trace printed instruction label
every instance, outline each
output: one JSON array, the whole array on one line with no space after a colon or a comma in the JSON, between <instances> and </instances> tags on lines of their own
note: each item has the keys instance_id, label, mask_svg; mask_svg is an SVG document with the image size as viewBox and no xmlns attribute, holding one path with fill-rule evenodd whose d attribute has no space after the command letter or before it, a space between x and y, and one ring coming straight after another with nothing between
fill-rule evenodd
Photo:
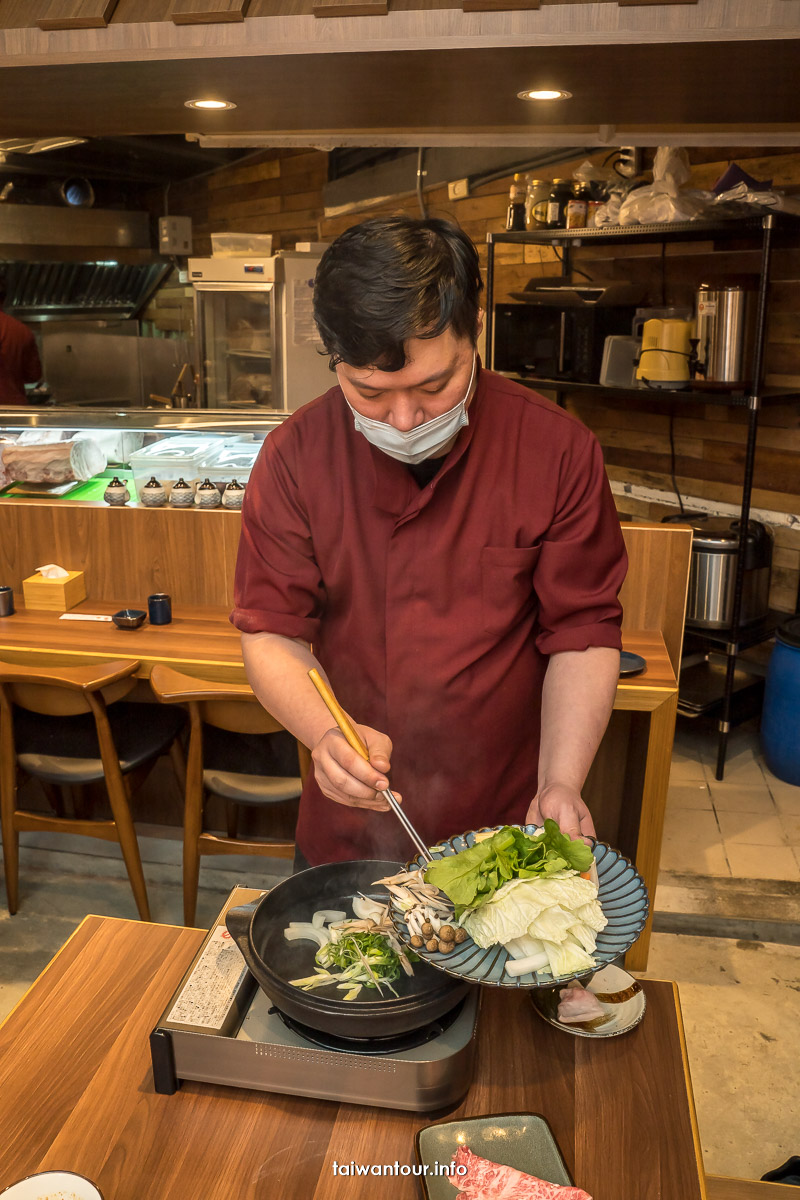
<instances>
[{"instance_id":1,"label":"printed instruction label","mask_svg":"<svg viewBox=\"0 0 800 1200\"><path fill-rule=\"evenodd\" d=\"M313 309L314 277L298 280L291 280L289 284L289 306L291 317L292 330L291 343L295 346L312 345L320 347L321 343L314 316Z\"/></svg>"},{"instance_id":2,"label":"printed instruction label","mask_svg":"<svg viewBox=\"0 0 800 1200\"><path fill-rule=\"evenodd\" d=\"M247 968L239 948L225 926L216 926L186 984L172 1009L167 1016L166 1021L197 1027L216 1029L222 1026L239 987L247 973Z\"/></svg>"}]
</instances>

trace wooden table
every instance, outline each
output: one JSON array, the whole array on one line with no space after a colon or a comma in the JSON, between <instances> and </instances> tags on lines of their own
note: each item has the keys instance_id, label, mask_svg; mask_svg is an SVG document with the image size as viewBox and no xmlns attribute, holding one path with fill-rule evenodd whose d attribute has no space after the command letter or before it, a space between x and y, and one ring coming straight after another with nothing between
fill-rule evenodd
<instances>
[{"instance_id":1,"label":"wooden table","mask_svg":"<svg viewBox=\"0 0 800 1200\"><path fill-rule=\"evenodd\" d=\"M141 660L140 677L147 678L155 663L163 663L209 678L238 682L246 682L241 652L240 632L229 622L230 609L226 607L173 604L173 620L169 625L153 626L147 621L136 630L120 630L113 623L63 620L60 613L29 609L17 598L17 611L12 617L0 618L0 657L21 656L40 665L73 661L76 665L90 660L127 658ZM135 607L139 605L97 601L88 598L69 611L109 615L125 607ZM146 608L146 597L140 606Z\"/></svg>"},{"instance_id":2,"label":"wooden table","mask_svg":"<svg viewBox=\"0 0 800 1200\"><path fill-rule=\"evenodd\" d=\"M646 981L647 1012L641 1025L628 1035L598 1043L553 1030L536 1015L524 994L486 989L480 1021L475 1079L468 1096L456 1110L431 1116L192 1083L171 1097L154 1093L147 1039L204 938L202 931L88 916L0 1028L0 1189L18 1178L48 1168L72 1169L94 1180L108 1200L240 1200L376 1200L417 1200L419 1193L414 1178L363 1179L333 1175L333 1163L412 1164L414 1132L432 1122L495 1112L530 1111L545 1115L574 1178L598 1200L706 1200L677 991L673 983Z\"/></svg>"}]
</instances>

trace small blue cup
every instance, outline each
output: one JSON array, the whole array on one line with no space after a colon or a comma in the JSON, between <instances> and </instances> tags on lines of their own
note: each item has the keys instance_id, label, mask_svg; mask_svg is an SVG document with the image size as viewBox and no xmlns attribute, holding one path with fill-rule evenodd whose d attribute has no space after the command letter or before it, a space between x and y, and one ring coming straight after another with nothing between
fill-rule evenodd
<instances>
[{"instance_id":1,"label":"small blue cup","mask_svg":"<svg viewBox=\"0 0 800 1200\"><path fill-rule=\"evenodd\" d=\"M171 623L172 617L171 598L169 594L163 593L159 593L148 596L148 610L149 620L151 625L165 625Z\"/></svg>"}]
</instances>

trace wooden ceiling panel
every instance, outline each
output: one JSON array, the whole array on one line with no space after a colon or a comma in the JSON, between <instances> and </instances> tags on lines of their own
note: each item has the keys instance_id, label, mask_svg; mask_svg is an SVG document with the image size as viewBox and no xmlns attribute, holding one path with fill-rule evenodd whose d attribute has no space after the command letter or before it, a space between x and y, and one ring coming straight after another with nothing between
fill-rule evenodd
<instances>
[{"instance_id":1,"label":"wooden ceiling panel","mask_svg":"<svg viewBox=\"0 0 800 1200\"><path fill-rule=\"evenodd\" d=\"M161 133L246 134L251 132L392 131L516 132L524 145L526 133L570 127L597 129L599 125L706 127L716 125L800 124L800 40L615 46L525 47L237 58L80 64L0 69L0 137L47 136L57 133L91 136ZM200 93L215 94L238 104L235 110L217 113L191 112L183 102ZM572 92L571 100L533 104L516 99L518 91L533 87L554 87Z\"/></svg>"},{"instance_id":2,"label":"wooden ceiling panel","mask_svg":"<svg viewBox=\"0 0 800 1200\"><path fill-rule=\"evenodd\" d=\"M36 25L41 29L47 31L104 28L108 23L115 9L117 0L51 0L42 15L36 19Z\"/></svg>"}]
</instances>

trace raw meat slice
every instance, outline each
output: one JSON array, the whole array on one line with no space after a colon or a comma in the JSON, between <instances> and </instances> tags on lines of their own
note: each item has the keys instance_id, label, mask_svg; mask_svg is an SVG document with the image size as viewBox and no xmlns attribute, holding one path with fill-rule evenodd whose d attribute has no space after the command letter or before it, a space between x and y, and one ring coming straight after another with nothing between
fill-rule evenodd
<instances>
[{"instance_id":1,"label":"raw meat slice","mask_svg":"<svg viewBox=\"0 0 800 1200\"><path fill-rule=\"evenodd\" d=\"M592 1021L605 1015L602 1007L593 992L576 983L560 990L560 1000L557 1013L557 1019L563 1023L578 1023Z\"/></svg>"},{"instance_id":2,"label":"raw meat slice","mask_svg":"<svg viewBox=\"0 0 800 1200\"><path fill-rule=\"evenodd\" d=\"M453 1160L456 1168L467 1167L467 1174L449 1176L450 1181L467 1200L592 1200L591 1196L580 1188L562 1186L541 1180L510 1167L497 1164L473 1154L467 1146L460 1146Z\"/></svg>"}]
</instances>

